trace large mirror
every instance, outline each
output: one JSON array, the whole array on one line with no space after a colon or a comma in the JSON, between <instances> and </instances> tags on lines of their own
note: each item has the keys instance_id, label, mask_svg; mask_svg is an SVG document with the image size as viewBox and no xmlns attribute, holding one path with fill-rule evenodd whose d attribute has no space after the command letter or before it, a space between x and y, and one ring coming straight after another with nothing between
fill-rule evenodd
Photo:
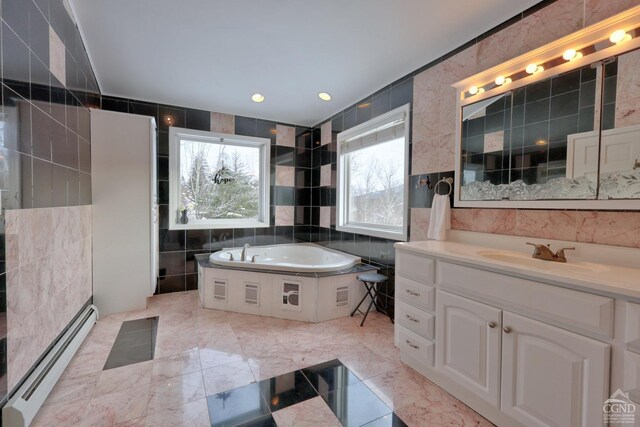
<instances>
[{"instance_id":1,"label":"large mirror","mask_svg":"<svg viewBox=\"0 0 640 427\"><path fill-rule=\"evenodd\" d=\"M593 64L552 77L463 107L461 128L460 201L509 200L570 200L593 199L597 198L599 115L598 80L603 65Z\"/></svg>"},{"instance_id":2,"label":"large mirror","mask_svg":"<svg viewBox=\"0 0 640 427\"><path fill-rule=\"evenodd\" d=\"M611 60L604 67L604 73L602 119L602 130L599 143L600 147L599 190L598 199L640 199L640 50L634 50ZM598 141L596 140L590 143L597 147Z\"/></svg>"}]
</instances>

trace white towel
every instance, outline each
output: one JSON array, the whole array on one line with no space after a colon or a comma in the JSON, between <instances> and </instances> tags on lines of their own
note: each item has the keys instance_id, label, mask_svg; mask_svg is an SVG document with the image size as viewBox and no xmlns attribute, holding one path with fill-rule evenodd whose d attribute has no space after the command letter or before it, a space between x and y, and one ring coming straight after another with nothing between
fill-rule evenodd
<instances>
[{"instance_id":1,"label":"white towel","mask_svg":"<svg viewBox=\"0 0 640 427\"><path fill-rule=\"evenodd\" d=\"M446 230L451 230L450 205L450 199L448 195L442 195L436 194L433 200L428 231L428 239L433 240L445 240L446 236Z\"/></svg>"}]
</instances>

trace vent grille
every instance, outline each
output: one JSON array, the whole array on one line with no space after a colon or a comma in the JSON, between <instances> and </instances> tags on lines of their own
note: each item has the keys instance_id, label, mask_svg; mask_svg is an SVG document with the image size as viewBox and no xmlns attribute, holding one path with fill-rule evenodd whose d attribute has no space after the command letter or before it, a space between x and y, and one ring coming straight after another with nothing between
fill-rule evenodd
<instances>
[{"instance_id":1,"label":"vent grille","mask_svg":"<svg viewBox=\"0 0 640 427\"><path fill-rule=\"evenodd\" d=\"M344 307L349 305L349 291L348 286L343 286L345 287L338 287L336 290L336 307L341 308L339 307Z\"/></svg>"},{"instance_id":2,"label":"vent grille","mask_svg":"<svg viewBox=\"0 0 640 427\"><path fill-rule=\"evenodd\" d=\"M259 305L259 285L257 284L245 283L245 303L252 305Z\"/></svg>"},{"instance_id":3,"label":"vent grille","mask_svg":"<svg viewBox=\"0 0 640 427\"><path fill-rule=\"evenodd\" d=\"M222 281L216 280L214 282L214 299L220 301L225 301L227 300L227 296L226 292L227 288L227 285L226 281Z\"/></svg>"}]
</instances>

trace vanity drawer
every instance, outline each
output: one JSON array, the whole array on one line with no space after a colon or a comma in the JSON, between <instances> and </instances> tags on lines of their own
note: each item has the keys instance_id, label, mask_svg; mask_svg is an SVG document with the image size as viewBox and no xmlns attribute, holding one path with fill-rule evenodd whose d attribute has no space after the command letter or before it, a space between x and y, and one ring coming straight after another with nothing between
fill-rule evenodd
<instances>
[{"instance_id":1,"label":"vanity drawer","mask_svg":"<svg viewBox=\"0 0 640 427\"><path fill-rule=\"evenodd\" d=\"M400 325L408 329L425 338L434 339L435 335L435 316L432 314L414 307L397 299L395 307L395 321Z\"/></svg>"},{"instance_id":2,"label":"vanity drawer","mask_svg":"<svg viewBox=\"0 0 640 427\"><path fill-rule=\"evenodd\" d=\"M612 337L614 320L614 300L610 298L511 276L445 262L438 262L438 270L441 288L455 293L457 291L478 300L544 321L581 332L591 333L603 337Z\"/></svg>"},{"instance_id":3,"label":"vanity drawer","mask_svg":"<svg viewBox=\"0 0 640 427\"><path fill-rule=\"evenodd\" d=\"M397 325L396 324L397 344L400 350L418 361L431 367L433 367L434 361L434 343L401 326Z\"/></svg>"},{"instance_id":4,"label":"vanity drawer","mask_svg":"<svg viewBox=\"0 0 640 427\"><path fill-rule=\"evenodd\" d=\"M396 276L396 280L395 285L397 298L414 306L426 309L433 312L435 305L435 288L401 276Z\"/></svg>"},{"instance_id":5,"label":"vanity drawer","mask_svg":"<svg viewBox=\"0 0 640 427\"><path fill-rule=\"evenodd\" d=\"M419 282L431 285L435 283L435 259L424 256L407 252L397 251L396 256L396 272L401 275Z\"/></svg>"}]
</instances>

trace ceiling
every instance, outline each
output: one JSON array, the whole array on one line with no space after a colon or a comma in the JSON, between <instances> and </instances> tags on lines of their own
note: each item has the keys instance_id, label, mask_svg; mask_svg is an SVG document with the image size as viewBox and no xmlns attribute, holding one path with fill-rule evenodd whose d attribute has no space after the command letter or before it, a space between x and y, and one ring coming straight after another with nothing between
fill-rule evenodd
<instances>
[{"instance_id":1,"label":"ceiling","mask_svg":"<svg viewBox=\"0 0 640 427\"><path fill-rule=\"evenodd\" d=\"M103 94L177 105L302 125L314 125L401 77L435 59L533 5L540 0L392 0L180 0L70 0ZM261 92L267 98L260 105L251 101L251 94ZM333 96L330 102L321 101L317 95L322 90Z\"/></svg>"}]
</instances>

